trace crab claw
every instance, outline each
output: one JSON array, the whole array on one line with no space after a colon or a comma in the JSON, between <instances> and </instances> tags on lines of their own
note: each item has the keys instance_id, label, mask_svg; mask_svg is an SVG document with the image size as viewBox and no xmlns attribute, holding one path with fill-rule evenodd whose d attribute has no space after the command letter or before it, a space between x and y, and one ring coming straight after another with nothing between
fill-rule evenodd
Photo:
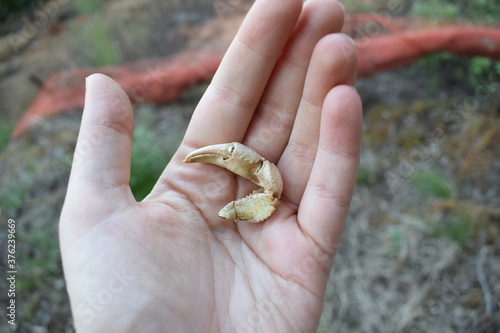
<instances>
[{"instance_id":1,"label":"crab claw","mask_svg":"<svg viewBox=\"0 0 500 333\"><path fill-rule=\"evenodd\" d=\"M200 162L213 164L224 168L231 171L240 176L245 178L262 187L264 191L258 192L254 192L246 197L235 201L228 204L219 212L219 216L236 221L256 222L260 222L266 219L274 212L281 194L283 186L282 179L278 169L275 165L241 143L234 142L232 143L213 145L201 148L192 152L185 158L184 162L191 163Z\"/></svg>"}]
</instances>

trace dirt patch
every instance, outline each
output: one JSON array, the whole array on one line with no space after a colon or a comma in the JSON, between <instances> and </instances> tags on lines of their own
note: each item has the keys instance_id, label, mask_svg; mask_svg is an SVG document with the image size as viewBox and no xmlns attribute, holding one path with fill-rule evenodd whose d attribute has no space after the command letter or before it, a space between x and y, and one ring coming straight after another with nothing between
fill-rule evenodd
<instances>
[{"instance_id":1,"label":"dirt patch","mask_svg":"<svg viewBox=\"0 0 500 333\"><path fill-rule=\"evenodd\" d=\"M493 185L499 171L500 137L490 141L488 131L498 131L499 94L492 94L480 102L474 94L453 95L452 90L419 89L411 99L413 86L403 82L417 82L421 79L410 74L411 68L384 74L359 83L362 96L371 95L370 102L365 105L365 127L360 175L369 174L359 179L342 245L335 261L327 292L320 332L360 331L365 332L431 332L448 331L471 332L496 332L500 326L500 318L498 314L500 265L498 261L500 233L500 191ZM423 171L439 175L449 191L432 190L427 192L420 182L436 182L430 178L417 176ZM478 142L488 141L487 147L478 150ZM474 166L466 171L468 158L472 158ZM379 92L366 91L369 85ZM475 129L486 122L488 128ZM387 82L402 83L399 88ZM467 110L467 105L477 106ZM472 169L482 169L476 173Z\"/></svg>"}]
</instances>

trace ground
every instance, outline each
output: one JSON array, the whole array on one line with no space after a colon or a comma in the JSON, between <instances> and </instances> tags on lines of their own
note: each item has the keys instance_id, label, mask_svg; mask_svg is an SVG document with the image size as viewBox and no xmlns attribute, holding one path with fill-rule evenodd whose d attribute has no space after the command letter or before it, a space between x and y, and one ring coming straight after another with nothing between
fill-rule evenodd
<instances>
[{"instance_id":1,"label":"ground","mask_svg":"<svg viewBox=\"0 0 500 333\"><path fill-rule=\"evenodd\" d=\"M359 80L357 85L364 103L364 131L360 173L343 240L334 263L318 332L497 332L500 328L500 157L500 94L488 81L474 85L451 79L453 68L441 68L437 73L420 62L404 68ZM0 214L1 264L6 268L7 219L16 221L17 308L17 332L74 332L61 266L57 235L57 224L66 189L70 166L82 110L76 109L48 119L18 139L4 144L0 149ZM37 82L55 70L98 65L173 54L185 48L203 44L203 37L195 25L214 17L213 34L246 8L241 2L177 1L164 2L150 0L139 3L130 1L108 1L98 14L81 15L82 8L60 8L65 20L63 24L42 28L27 46L0 64L0 117L7 125L18 118L37 92ZM148 190L143 173L150 174L148 166L161 169L175 150L205 85L196 85L179 100L169 105L139 105L135 107L136 127L133 169L137 194ZM1 279L0 304L7 304L6 279ZM112 41L123 41L114 47L102 34L105 29L113 36ZM95 19L100 15L106 19L106 27L96 28ZM87 49L81 47L95 40L100 42ZM3 333L4 317L0 327Z\"/></svg>"}]
</instances>

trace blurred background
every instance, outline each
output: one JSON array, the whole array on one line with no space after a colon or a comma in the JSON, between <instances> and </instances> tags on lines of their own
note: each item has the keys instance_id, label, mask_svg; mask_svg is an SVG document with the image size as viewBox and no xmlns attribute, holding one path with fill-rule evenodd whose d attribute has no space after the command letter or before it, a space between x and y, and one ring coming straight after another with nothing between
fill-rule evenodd
<instances>
[{"instance_id":1,"label":"blurred background","mask_svg":"<svg viewBox=\"0 0 500 333\"><path fill-rule=\"evenodd\" d=\"M498 332L500 328L500 118L500 62L485 56L462 57L449 52L428 52L402 66L362 71L357 84L364 106L363 150L357 185L343 241L334 263L318 332ZM61 266L57 226L65 193L82 111L84 77L93 72L105 72L123 84L133 101L136 120L132 161L131 188L139 201L147 194L179 144L195 106L206 88L218 60L232 38L252 1L242 0L143 0L79 0L25 1L3 0L0 5L0 261L3 272L7 264L7 220L16 220L16 328L11 327L1 315L0 332L74 332ZM359 53L368 59L376 59L379 51L370 49L370 39L428 29L441 30L450 25L463 28L484 27L498 36L500 32L500 7L495 0L468 1L434 0L345 0L347 14L345 32L356 38ZM0 302L3 309L7 303L7 282L2 274ZM160 85L143 86L144 91L137 90L137 84L154 77ZM400 43L388 50L404 53Z\"/></svg>"}]
</instances>

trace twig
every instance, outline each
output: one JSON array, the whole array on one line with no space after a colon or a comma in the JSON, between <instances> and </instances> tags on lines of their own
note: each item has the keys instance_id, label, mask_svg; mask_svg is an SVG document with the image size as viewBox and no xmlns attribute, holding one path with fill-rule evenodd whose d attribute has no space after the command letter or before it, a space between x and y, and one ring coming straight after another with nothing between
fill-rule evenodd
<instances>
[{"instance_id":1,"label":"twig","mask_svg":"<svg viewBox=\"0 0 500 333\"><path fill-rule=\"evenodd\" d=\"M492 316L493 312L493 303L491 290L487 279L484 270L484 261L488 253L488 247L482 247L478 254L478 258L476 262L476 268L477 278L479 282L484 295L485 305L485 311L487 316Z\"/></svg>"}]
</instances>

